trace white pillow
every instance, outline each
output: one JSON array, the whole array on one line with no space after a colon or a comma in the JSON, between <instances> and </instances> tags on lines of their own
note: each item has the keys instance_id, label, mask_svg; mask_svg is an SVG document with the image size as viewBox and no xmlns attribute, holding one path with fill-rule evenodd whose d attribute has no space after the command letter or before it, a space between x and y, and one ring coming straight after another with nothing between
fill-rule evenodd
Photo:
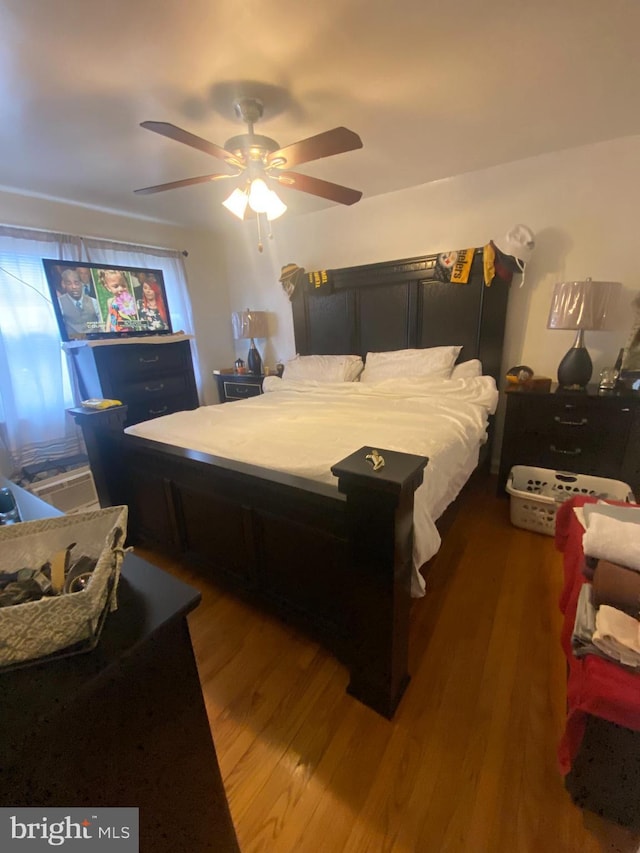
<instances>
[{"instance_id":1,"label":"white pillow","mask_svg":"<svg viewBox=\"0 0 640 853\"><path fill-rule=\"evenodd\" d=\"M349 382L354 381L358 378L364 367L362 357L354 355L340 355L336 356L318 355L310 356L297 356L285 364L283 378L290 380L313 380L323 382Z\"/></svg>"},{"instance_id":2,"label":"white pillow","mask_svg":"<svg viewBox=\"0 0 640 853\"><path fill-rule=\"evenodd\" d=\"M464 378L474 378L482 376L482 364L480 360L476 359L472 359L455 365L451 374L451 379Z\"/></svg>"},{"instance_id":3,"label":"white pillow","mask_svg":"<svg viewBox=\"0 0 640 853\"><path fill-rule=\"evenodd\" d=\"M385 352L371 352L367 353L364 371L361 376L361 382L376 381L390 378L411 377L450 378L456 359L462 348L461 346L442 346L422 349L409 349Z\"/></svg>"}]
</instances>

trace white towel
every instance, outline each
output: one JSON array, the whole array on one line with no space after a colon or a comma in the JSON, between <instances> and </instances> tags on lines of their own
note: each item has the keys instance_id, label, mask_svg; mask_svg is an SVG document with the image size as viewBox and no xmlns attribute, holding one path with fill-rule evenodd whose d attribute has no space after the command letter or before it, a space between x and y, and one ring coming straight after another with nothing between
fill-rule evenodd
<instances>
[{"instance_id":1,"label":"white towel","mask_svg":"<svg viewBox=\"0 0 640 853\"><path fill-rule=\"evenodd\" d=\"M640 623L632 617L608 605L601 605L596 614L596 629L593 634L592 641L594 645L606 654L623 664L633 667L640 667Z\"/></svg>"},{"instance_id":2,"label":"white towel","mask_svg":"<svg viewBox=\"0 0 640 853\"><path fill-rule=\"evenodd\" d=\"M588 503L584 505L583 511L585 522L583 526L588 527L591 519L595 515L603 515L628 523L640 523L640 507L634 504L616 505L599 501L596 503Z\"/></svg>"},{"instance_id":3,"label":"white towel","mask_svg":"<svg viewBox=\"0 0 640 853\"><path fill-rule=\"evenodd\" d=\"M573 507L573 511L578 521L585 530L587 526L584 512L584 508L581 506L579 507Z\"/></svg>"},{"instance_id":4,"label":"white towel","mask_svg":"<svg viewBox=\"0 0 640 853\"><path fill-rule=\"evenodd\" d=\"M587 529L583 536L583 550L586 555L609 561L635 570L640 572L640 524L624 522L606 515L594 513L590 516Z\"/></svg>"}]
</instances>

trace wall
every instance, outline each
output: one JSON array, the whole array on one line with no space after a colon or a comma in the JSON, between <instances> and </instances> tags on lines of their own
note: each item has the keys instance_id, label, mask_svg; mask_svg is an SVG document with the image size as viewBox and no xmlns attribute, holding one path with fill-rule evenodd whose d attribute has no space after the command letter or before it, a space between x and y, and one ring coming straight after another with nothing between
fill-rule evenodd
<instances>
[{"instance_id":1,"label":"wall","mask_svg":"<svg viewBox=\"0 0 640 853\"><path fill-rule=\"evenodd\" d=\"M511 288L502 372L516 364L528 364L539 374L555 378L558 363L573 341L574 333L546 330L552 286L558 280L587 278L622 281L625 310L640 287L640 274L634 248L638 241L636 218L637 190L640 178L640 135L533 158L362 201L350 208L333 207L301 218L285 216L274 224L274 239L260 256L245 234L232 248L233 262L229 261L229 285L234 309L245 304L273 312L272 336L265 346L268 359L290 357L295 351L289 304L278 281L280 266L293 261L308 270L349 266L485 244L502 235L519 221L533 228L538 243L521 288L516 277ZM586 333L586 342L594 364L594 379L605 365L611 364L630 333L632 318L626 309L619 331Z\"/></svg>"},{"instance_id":2,"label":"wall","mask_svg":"<svg viewBox=\"0 0 640 853\"><path fill-rule=\"evenodd\" d=\"M186 263L206 404L217 399L210 375L212 368L230 366L236 355L246 357L247 343L231 341L230 312L248 307L269 312L270 338L257 342L267 365L290 357L295 351L289 302L278 280L280 267L292 261L308 269L336 268L483 244L504 234L515 223L524 222L537 233L537 246L522 288L516 278L511 290L503 368L526 362L538 372L555 378L556 366L572 342L573 334L545 329L552 285L556 280L588 277L623 281L625 305L640 288L640 276L634 250L636 243L636 191L640 177L640 135L534 158L378 197L366 198L351 208L335 206L300 218L286 215L273 224L274 239L265 241L265 252L257 253L254 224L230 221L223 237L53 201L0 192L0 222L188 250ZM625 341L633 319L627 314L622 330L614 333L586 333L587 343L594 362L594 376L613 359Z\"/></svg>"},{"instance_id":3,"label":"wall","mask_svg":"<svg viewBox=\"0 0 640 853\"><path fill-rule=\"evenodd\" d=\"M143 245L156 246L188 251L185 265L193 312L195 336L197 340L199 363L203 384L202 402L210 403L218 401L211 373L215 366L232 362L233 348L229 317L229 304L224 253L220 246L220 239L208 232L184 229L151 220L136 219L116 213L83 207L76 205L0 191L0 220L2 224L29 227L69 234L91 236Z\"/></svg>"}]
</instances>

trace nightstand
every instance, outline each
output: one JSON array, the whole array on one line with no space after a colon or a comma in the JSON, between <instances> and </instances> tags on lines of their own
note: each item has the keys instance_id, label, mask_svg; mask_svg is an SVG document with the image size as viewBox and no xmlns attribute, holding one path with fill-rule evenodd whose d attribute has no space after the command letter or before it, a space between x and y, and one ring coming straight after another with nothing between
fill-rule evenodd
<instances>
[{"instance_id":1,"label":"nightstand","mask_svg":"<svg viewBox=\"0 0 640 853\"><path fill-rule=\"evenodd\" d=\"M256 396L262 394L262 383L265 375L243 374L238 374L231 370L213 373L217 384L219 399L221 403L234 401Z\"/></svg>"},{"instance_id":2,"label":"nightstand","mask_svg":"<svg viewBox=\"0 0 640 853\"><path fill-rule=\"evenodd\" d=\"M502 494L512 465L519 464L597 476L620 480L630 485L636 496L640 498L640 394L611 392L599 393L596 385L583 392L552 391L548 393L513 391L506 391L506 411L498 481L498 492Z\"/></svg>"}]
</instances>

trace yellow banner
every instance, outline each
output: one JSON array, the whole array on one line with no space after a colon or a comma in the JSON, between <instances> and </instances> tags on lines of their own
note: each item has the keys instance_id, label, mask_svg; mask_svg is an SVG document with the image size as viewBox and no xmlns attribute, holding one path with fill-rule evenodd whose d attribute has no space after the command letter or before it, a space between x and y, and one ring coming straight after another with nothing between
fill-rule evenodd
<instances>
[{"instance_id":1,"label":"yellow banner","mask_svg":"<svg viewBox=\"0 0 640 853\"><path fill-rule=\"evenodd\" d=\"M468 283L472 263L474 255L475 249L471 248L469 249L459 250L457 253L457 258L452 268L450 281L453 283L463 284Z\"/></svg>"},{"instance_id":2,"label":"yellow banner","mask_svg":"<svg viewBox=\"0 0 640 853\"><path fill-rule=\"evenodd\" d=\"M317 288L328 283L329 278L327 270L321 270L307 273L308 280L310 284Z\"/></svg>"}]
</instances>

